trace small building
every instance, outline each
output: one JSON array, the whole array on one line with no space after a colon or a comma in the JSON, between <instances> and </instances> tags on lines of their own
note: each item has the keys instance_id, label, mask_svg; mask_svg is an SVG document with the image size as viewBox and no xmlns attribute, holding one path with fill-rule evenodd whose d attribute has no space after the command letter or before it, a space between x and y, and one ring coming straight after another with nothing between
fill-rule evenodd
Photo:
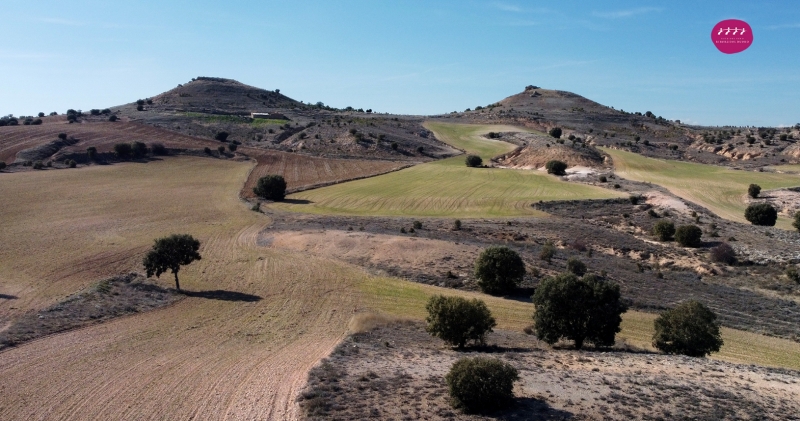
<instances>
[{"instance_id":1,"label":"small building","mask_svg":"<svg viewBox=\"0 0 800 421\"><path fill-rule=\"evenodd\" d=\"M278 113L257 113L253 112L255 113L251 113L250 117L254 119L264 119L285 120L289 120L285 115Z\"/></svg>"}]
</instances>

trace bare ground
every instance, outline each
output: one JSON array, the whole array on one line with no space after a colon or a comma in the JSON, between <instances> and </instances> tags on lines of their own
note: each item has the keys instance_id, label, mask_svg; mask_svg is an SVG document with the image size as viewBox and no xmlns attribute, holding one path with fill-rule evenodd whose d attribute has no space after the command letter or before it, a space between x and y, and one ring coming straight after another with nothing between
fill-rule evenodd
<instances>
[{"instance_id":1,"label":"bare ground","mask_svg":"<svg viewBox=\"0 0 800 421\"><path fill-rule=\"evenodd\" d=\"M653 354L623 347L605 351L590 350L580 351L554 349L528 335L503 331L489 334L487 347L457 351L425 333L421 324L406 323L384 326L362 333L353 334L341 343L331 355L310 372L308 384L298 398L307 420L345 420L378 419L394 420L443 419L476 420L502 419L553 420L683 420L775 420L796 419L800 404L800 372L733 364L699 358ZM450 406L444 375L458 358L479 355L499 358L518 368L521 378L515 387L516 403L508 410L479 415L466 415Z\"/></svg>"}]
</instances>

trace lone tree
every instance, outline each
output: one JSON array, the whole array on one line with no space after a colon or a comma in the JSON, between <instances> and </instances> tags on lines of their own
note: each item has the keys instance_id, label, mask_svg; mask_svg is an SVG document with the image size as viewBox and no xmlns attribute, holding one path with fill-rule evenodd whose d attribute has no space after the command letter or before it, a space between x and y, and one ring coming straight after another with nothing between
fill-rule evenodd
<instances>
[{"instance_id":1,"label":"lone tree","mask_svg":"<svg viewBox=\"0 0 800 421\"><path fill-rule=\"evenodd\" d=\"M765 226L774 226L777 220L777 210L771 205L767 203L759 203L755 204L750 204L746 209L745 214L745 218L754 225Z\"/></svg>"},{"instance_id":2,"label":"lone tree","mask_svg":"<svg viewBox=\"0 0 800 421\"><path fill-rule=\"evenodd\" d=\"M181 291L178 276L178 274L181 266L189 264L196 260L202 260L198 251L201 243L188 234L173 234L173 235L155 240L155 243L152 249L145 257L143 261L148 277L154 275L158 277L170 269L175 276L176 290Z\"/></svg>"},{"instance_id":3,"label":"lone tree","mask_svg":"<svg viewBox=\"0 0 800 421\"><path fill-rule=\"evenodd\" d=\"M426 306L428 313L426 331L432 335L460 348L464 347L469 340L477 344L485 344L485 334L492 332L492 328L496 326L496 322L486 305L483 301L476 299L469 300L459 297L448 297L437 295L430 298Z\"/></svg>"},{"instance_id":4,"label":"lone tree","mask_svg":"<svg viewBox=\"0 0 800 421\"><path fill-rule=\"evenodd\" d=\"M285 198L286 190L286 183L283 177L279 175L268 175L260 178L258 181L256 187L253 188L253 192L258 196L265 199L276 201L281 201Z\"/></svg>"},{"instance_id":5,"label":"lone tree","mask_svg":"<svg viewBox=\"0 0 800 421\"><path fill-rule=\"evenodd\" d=\"M480 156L474 155L467 155L466 159L465 160L466 166L471 167L478 167L482 165L482 159Z\"/></svg>"},{"instance_id":6,"label":"lone tree","mask_svg":"<svg viewBox=\"0 0 800 421\"><path fill-rule=\"evenodd\" d=\"M561 176L564 175L567 168L567 164L562 161L556 160L551 160L546 163L546 169L549 174L557 175Z\"/></svg>"},{"instance_id":7,"label":"lone tree","mask_svg":"<svg viewBox=\"0 0 800 421\"><path fill-rule=\"evenodd\" d=\"M502 408L513 402L513 383L519 379L518 370L509 364L495 358L477 357L475 358L463 358L455 362L445 377L454 408L462 408L466 413L473 413Z\"/></svg>"},{"instance_id":8,"label":"lone tree","mask_svg":"<svg viewBox=\"0 0 800 421\"><path fill-rule=\"evenodd\" d=\"M621 301L619 285L603 281L592 275L588 275L580 278L570 272L546 278L539 284L533 297L533 302L536 308L534 316L536 337L552 345L562 338L573 340L576 349L581 349L587 340L599 347L612 346L615 341L615 336L620 330L621 314L627 311L627 306Z\"/></svg>"},{"instance_id":9,"label":"lone tree","mask_svg":"<svg viewBox=\"0 0 800 421\"><path fill-rule=\"evenodd\" d=\"M695 225L684 225L678 227L675 232L675 239L681 246L686 247L699 247L701 244L702 230Z\"/></svg>"},{"instance_id":10,"label":"lone tree","mask_svg":"<svg viewBox=\"0 0 800 421\"><path fill-rule=\"evenodd\" d=\"M504 246L492 246L483 251L475 263L475 276L478 280L478 284L483 292L494 295L498 295L513 291L522 280L525 274L525 267L523 262L519 255L514 251Z\"/></svg>"},{"instance_id":11,"label":"lone tree","mask_svg":"<svg viewBox=\"0 0 800 421\"><path fill-rule=\"evenodd\" d=\"M662 351L669 354L679 354L696 357L702 357L714 352L718 352L723 343L720 335L719 324L716 320L716 315L709 309L699 302L691 300L661 314L654 322L655 332L653 338L653 346Z\"/></svg>"},{"instance_id":12,"label":"lone tree","mask_svg":"<svg viewBox=\"0 0 800 421\"><path fill-rule=\"evenodd\" d=\"M657 222L653 228L653 235L660 241L668 241L672 240L675 234L676 230L673 222L665 220Z\"/></svg>"},{"instance_id":13,"label":"lone tree","mask_svg":"<svg viewBox=\"0 0 800 421\"><path fill-rule=\"evenodd\" d=\"M552 137L557 139L561 137L562 133L562 129L558 127L554 127L548 131L548 134Z\"/></svg>"},{"instance_id":14,"label":"lone tree","mask_svg":"<svg viewBox=\"0 0 800 421\"><path fill-rule=\"evenodd\" d=\"M760 185L754 184L750 184L748 188L748 195L752 198L757 198L760 193L761 189Z\"/></svg>"}]
</instances>

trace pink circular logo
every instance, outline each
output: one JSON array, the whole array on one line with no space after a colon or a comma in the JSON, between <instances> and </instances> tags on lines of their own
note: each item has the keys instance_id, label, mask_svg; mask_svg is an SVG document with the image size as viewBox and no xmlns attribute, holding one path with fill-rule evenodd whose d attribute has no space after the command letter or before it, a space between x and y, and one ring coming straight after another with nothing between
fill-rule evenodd
<instances>
[{"instance_id":1,"label":"pink circular logo","mask_svg":"<svg viewBox=\"0 0 800 421\"><path fill-rule=\"evenodd\" d=\"M711 36L712 41L719 51L726 54L733 54L741 52L745 50L751 46L753 41L753 34L750 26L746 22L739 20L732 19L722 21L715 25L712 31Z\"/></svg>"}]
</instances>

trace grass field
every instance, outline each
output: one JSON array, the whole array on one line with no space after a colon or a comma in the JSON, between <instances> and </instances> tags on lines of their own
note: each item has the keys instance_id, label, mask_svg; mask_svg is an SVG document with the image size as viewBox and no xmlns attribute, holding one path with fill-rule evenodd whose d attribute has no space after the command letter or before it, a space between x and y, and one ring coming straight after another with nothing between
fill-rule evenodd
<instances>
[{"instance_id":1,"label":"grass field","mask_svg":"<svg viewBox=\"0 0 800 421\"><path fill-rule=\"evenodd\" d=\"M540 200L598 199L623 196L609 190L573 183L564 182L555 177L534 171L487 168L467 168L464 163L464 155L423 164L389 174L289 195L290 202L274 204L276 208L290 211L326 214L452 217L486 217L543 216L542 212L532 209L531 204ZM520 130L502 126L469 126L437 123L426 126L436 133L438 139L472 154L477 154L486 160L496 155L513 150L514 146L507 143L484 138L479 135L489 131Z\"/></svg>"},{"instance_id":2,"label":"grass field","mask_svg":"<svg viewBox=\"0 0 800 421\"><path fill-rule=\"evenodd\" d=\"M532 324L532 316L534 309L532 304L492 297L480 294L442 288L392 279L373 279L358 285L366 295L365 302L375 309L394 316L409 317L421 320L426 316L424 308L429 297L435 294L454 295L484 299L497 320L499 328L518 331ZM722 328L722 336L725 344L719 353L712 354L711 358L735 363L752 364L790 368L800 370L800 343L738 330ZM623 315L622 331L618 334L617 338L639 348L652 350L653 321L656 315L634 311L629 311Z\"/></svg>"},{"instance_id":3,"label":"grass field","mask_svg":"<svg viewBox=\"0 0 800 421\"><path fill-rule=\"evenodd\" d=\"M721 217L739 222L748 223L744 218L745 202L748 186L752 183L760 185L764 190L786 187L800 186L800 176L792 174L782 174L733 170L711 165L648 158L634 153L612 149L602 149L612 157L616 171L622 177L637 181L648 182L663 186L676 195L706 207ZM786 229L792 229L790 218L780 217L776 226Z\"/></svg>"}]
</instances>

